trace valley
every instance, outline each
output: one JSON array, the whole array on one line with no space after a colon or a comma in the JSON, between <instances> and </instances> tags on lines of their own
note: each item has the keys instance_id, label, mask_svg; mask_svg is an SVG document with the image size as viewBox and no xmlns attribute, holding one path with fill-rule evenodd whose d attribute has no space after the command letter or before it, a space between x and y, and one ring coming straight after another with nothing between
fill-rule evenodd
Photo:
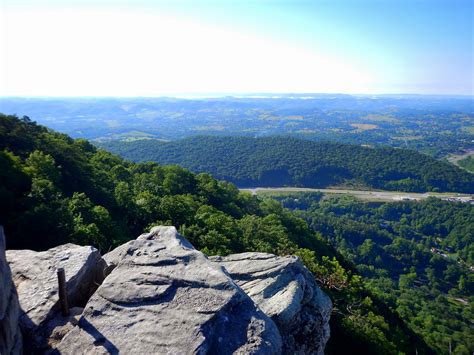
<instances>
[{"instance_id":1,"label":"valley","mask_svg":"<svg viewBox=\"0 0 474 355\"><path fill-rule=\"evenodd\" d=\"M195 248L208 255L223 255L251 252L298 256L315 277L334 304L330 322L331 335L325 350L327 354L354 352L372 354L412 353L414 348L420 354L444 353L451 346L460 354L467 354L474 346L474 339L469 332L474 290L473 268L474 264L474 207L473 203L474 175L452 164L412 150L335 142L306 140L293 137L198 136L175 140L137 139L91 142L83 138L75 139L34 122L28 117L0 115L0 199L4 202L0 207L0 225L5 226L7 248L43 250L67 243L95 246L99 251L108 250L127 242L156 225L173 225ZM372 131L375 127L358 125L357 130Z\"/></svg>"},{"instance_id":2,"label":"valley","mask_svg":"<svg viewBox=\"0 0 474 355\"><path fill-rule=\"evenodd\" d=\"M387 146L415 150L439 159L448 155L474 149L473 135L474 119L474 106L470 96L389 95L298 94L286 94L276 95L263 93L251 95L203 95L191 97L152 97L118 98L97 97L49 98L0 97L0 112L27 116L39 123L77 138L81 137L97 142L148 140L153 139L169 141L198 135L264 137L282 135L316 141L331 141L370 146Z\"/></svg>"},{"instance_id":3,"label":"valley","mask_svg":"<svg viewBox=\"0 0 474 355\"><path fill-rule=\"evenodd\" d=\"M73 139L29 120L0 114L0 201L0 223L5 229L7 249L27 249L40 251L68 243L93 246L102 252L126 243L156 225L173 225L197 249L207 255L226 255L245 252L260 252L281 255L296 255L322 284L339 311L330 317L331 336L326 350L330 355L355 349L365 353L407 353L413 343L420 353L430 353L430 348L420 335L411 331L397 313L370 291L357 271L319 232L313 231L307 223L273 199L262 200L225 181L220 181L205 173L195 174L178 166L162 166L152 162L132 163L95 146L83 139Z\"/></svg>"},{"instance_id":4,"label":"valley","mask_svg":"<svg viewBox=\"0 0 474 355\"><path fill-rule=\"evenodd\" d=\"M125 141L113 141L98 145L129 160L137 162L153 161L162 164L177 164L197 173L206 172L216 177L233 183L241 188L258 186L275 187L289 186L311 188L326 188L343 185L348 186L355 190L386 190L410 192L452 192L474 194L474 175L456 166L415 151L385 147L365 147L352 144L333 142L319 142L283 136L253 138L249 137L223 136L197 136L166 142L158 142L153 140Z\"/></svg>"},{"instance_id":5,"label":"valley","mask_svg":"<svg viewBox=\"0 0 474 355\"><path fill-rule=\"evenodd\" d=\"M474 355L474 0L222 0L92 0L1 0L0 61L0 355L151 354L236 355Z\"/></svg>"},{"instance_id":6,"label":"valley","mask_svg":"<svg viewBox=\"0 0 474 355\"><path fill-rule=\"evenodd\" d=\"M338 251L354 264L370 289L400 314L417 333L422 334L424 339L441 354L449 348L450 337L470 342L474 340L469 328L472 308L474 250L474 204L445 201L433 197L417 201L409 200L384 202L362 200L353 196L340 194L324 195L320 192L286 192L264 193L260 197L276 199L299 216L305 219L312 229L324 235Z\"/></svg>"}]
</instances>

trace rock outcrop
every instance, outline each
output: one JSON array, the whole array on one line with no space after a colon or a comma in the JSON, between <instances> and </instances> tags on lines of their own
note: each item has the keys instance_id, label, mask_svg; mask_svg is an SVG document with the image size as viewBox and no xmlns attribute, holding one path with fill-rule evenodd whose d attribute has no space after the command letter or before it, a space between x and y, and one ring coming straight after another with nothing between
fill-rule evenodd
<instances>
[{"instance_id":1,"label":"rock outcrop","mask_svg":"<svg viewBox=\"0 0 474 355\"><path fill-rule=\"evenodd\" d=\"M22 354L22 337L18 321L20 314L20 308L17 293L11 278L11 271L6 261L5 252L5 237L2 226L0 226L0 354Z\"/></svg>"},{"instance_id":2,"label":"rock outcrop","mask_svg":"<svg viewBox=\"0 0 474 355\"><path fill-rule=\"evenodd\" d=\"M98 287L97 283L102 281L101 276L104 265L99 252L95 248L88 246L80 246L72 244L66 244L41 252L37 252L29 250L9 250L5 253L12 272L12 277L17 290L22 311L20 317L20 325L25 338L26 352L38 352L47 349L56 342L60 341L63 335L74 326L75 317L81 313L81 309L73 308L70 317L63 317L60 312L58 293L57 268L65 268L67 287L67 294L70 307L83 306Z\"/></svg>"},{"instance_id":3,"label":"rock outcrop","mask_svg":"<svg viewBox=\"0 0 474 355\"><path fill-rule=\"evenodd\" d=\"M87 304L77 327L67 334L58 347L58 351L66 354L89 353L106 353L142 354L157 353L181 354L188 353L249 354L280 353L282 345L279 332L273 321L255 306L254 302L237 286L219 264L211 262L200 252L196 250L172 227L154 227L151 232L116 249L103 257L109 264L110 273Z\"/></svg>"},{"instance_id":4,"label":"rock outcrop","mask_svg":"<svg viewBox=\"0 0 474 355\"><path fill-rule=\"evenodd\" d=\"M329 320L332 309L332 304L328 296L319 288L311 274L297 257L292 256L280 257L271 254L259 253L245 253L212 258L225 267L233 279L252 299L260 308L264 312L274 320L278 327L282 336L284 353L309 354L323 354L325 345L329 337Z\"/></svg>"},{"instance_id":5,"label":"rock outcrop","mask_svg":"<svg viewBox=\"0 0 474 355\"><path fill-rule=\"evenodd\" d=\"M150 353L289 354L323 354L325 345L329 337L329 319L333 304L316 284L314 278L297 257L289 256L283 257L262 253L247 253L208 258L198 251L172 227L156 227L150 232L113 250L102 258L95 248L66 244L41 253L28 250L11 250L6 253L13 281L18 291L18 300L5 259L3 231L0 226L0 346L0 354L19 354L23 350L19 322L22 329L26 353L39 353L52 349L53 353L105 353L146 354ZM56 271L59 267L66 270L67 291L71 311L69 317L62 317L59 308Z\"/></svg>"}]
</instances>

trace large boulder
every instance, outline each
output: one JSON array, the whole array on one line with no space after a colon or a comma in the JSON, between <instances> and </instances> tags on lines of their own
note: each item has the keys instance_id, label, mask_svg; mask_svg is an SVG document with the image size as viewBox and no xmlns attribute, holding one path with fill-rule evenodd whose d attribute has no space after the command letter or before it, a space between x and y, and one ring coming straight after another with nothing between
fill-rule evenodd
<instances>
[{"instance_id":1,"label":"large boulder","mask_svg":"<svg viewBox=\"0 0 474 355\"><path fill-rule=\"evenodd\" d=\"M326 342L329 338L329 320L332 309L332 304L329 298L318 286L313 276L297 257L291 256L279 257L271 254L261 253L244 253L221 257L211 258L223 265L233 279L252 299L260 308L264 312L274 320L278 327L282 336L284 353L311 354L323 354Z\"/></svg>"},{"instance_id":2,"label":"large boulder","mask_svg":"<svg viewBox=\"0 0 474 355\"><path fill-rule=\"evenodd\" d=\"M6 261L5 252L5 237L2 226L0 226L0 354L22 354L22 337L18 321L20 313L20 308L17 293L12 281L10 269Z\"/></svg>"},{"instance_id":3,"label":"large boulder","mask_svg":"<svg viewBox=\"0 0 474 355\"><path fill-rule=\"evenodd\" d=\"M172 227L155 227L148 233L122 246L103 257L109 264L110 273L87 304L77 327L67 334L57 348L59 352L67 354L88 353L112 353L137 354L166 353L173 354L196 353L202 354L209 353L227 354L236 353L254 354L277 353L281 352L281 338L277 327L231 279L223 270L221 266L208 260L202 253L196 250Z\"/></svg>"},{"instance_id":4,"label":"large boulder","mask_svg":"<svg viewBox=\"0 0 474 355\"><path fill-rule=\"evenodd\" d=\"M89 246L80 246L72 244L66 244L41 252L37 252L29 250L9 250L5 253L12 272L13 280L17 290L22 311L20 318L20 323L25 339L26 352L39 352L51 347L50 338L55 339L53 343L61 340L56 338L58 334L64 334L65 330L72 328L71 323L80 311L76 306L84 306L87 301L97 288L97 283L101 282L101 275L104 263L97 249ZM60 310L58 293L57 268L64 268L66 276L68 302L73 311L70 317L62 317ZM57 329L59 326L62 330Z\"/></svg>"}]
</instances>

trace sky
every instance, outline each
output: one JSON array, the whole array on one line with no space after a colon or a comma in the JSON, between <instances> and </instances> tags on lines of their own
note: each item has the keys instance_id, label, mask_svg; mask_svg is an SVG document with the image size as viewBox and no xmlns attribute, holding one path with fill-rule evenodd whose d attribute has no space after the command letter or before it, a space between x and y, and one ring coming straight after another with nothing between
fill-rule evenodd
<instances>
[{"instance_id":1,"label":"sky","mask_svg":"<svg viewBox=\"0 0 474 355\"><path fill-rule=\"evenodd\" d=\"M0 96L160 96L164 95L248 93L329 93L374 94L406 93L474 95L474 5L472 0L315 0L311 1L229 0L210 1L190 0L129 0L0 0Z\"/></svg>"}]
</instances>

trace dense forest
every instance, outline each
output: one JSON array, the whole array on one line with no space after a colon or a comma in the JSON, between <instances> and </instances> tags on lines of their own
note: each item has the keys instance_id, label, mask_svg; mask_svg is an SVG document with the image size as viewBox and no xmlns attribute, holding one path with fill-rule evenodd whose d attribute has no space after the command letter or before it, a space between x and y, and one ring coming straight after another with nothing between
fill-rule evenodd
<instances>
[{"instance_id":1,"label":"dense forest","mask_svg":"<svg viewBox=\"0 0 474 355\"><path fill-rule=\"evenodd\" d=\"M409 150L389 148L373 148L330 142L317 142L285 137L250 138L246 137L219 137L202 136L167 142L160 142L155 140L117 141L109 142L102 145L107 149L124 157L136 161L153 161L164 164L178 164L195 172L207 172L220 179L232 182L241 187L274 186L328 187L338 185L347 185L359 187L416 192L435 191L474 192L474 175L448 163L436 160L428 156Z\"/></svg>"},{"instance_id":2,"label":"dense forest","mask_svg":"<svg viewBox=\"0 0 474 355\"><path fill-rule=\"evenodd\" d=\"M474 262L474 205L463 203L454 203L431 198L421 202L408 201L383 203L372 203L362 202L352 197L321 199L321 194L307 193L274 197L306 219L313 229L326 237L345 258L353 263L364 278L367 287L407 321L411 329L424 337L425 341L440 353L472 354L474 350L474 335L472 331L474 312L472 305L474 301L474 276L472 269Z\"/></svg>"},{"instance_id":3,"label":"dense forest","mask_svg":"<svg viewBox=\"0 0 474 355\"><path fill-rule=\"evenodd\" d=\"M131 163L96 147L82 139L75 140L30 121L27 117L20 118L0 114L0 223L5 227L8 248L24 248L42 250L67 242L97 246L103 253L120 243L134 238L152 225L163 224L174 224L196 247L208 254L224 254L248 251L263 251L282 255L291 254L299 255L334 301L335 309L331 322L331 338L327 348L328 354L351 352L374 354L429 353L434 352L404 321L397 313L385 304L382 297L371 292L349 262L323 239L321 234L310 229L307 223L272 199L261 200L247 193L241 192L232 184L217 180L204 173L197 175L177 166L160 166L155 163Z\"/></svg>"}]
</instances>

